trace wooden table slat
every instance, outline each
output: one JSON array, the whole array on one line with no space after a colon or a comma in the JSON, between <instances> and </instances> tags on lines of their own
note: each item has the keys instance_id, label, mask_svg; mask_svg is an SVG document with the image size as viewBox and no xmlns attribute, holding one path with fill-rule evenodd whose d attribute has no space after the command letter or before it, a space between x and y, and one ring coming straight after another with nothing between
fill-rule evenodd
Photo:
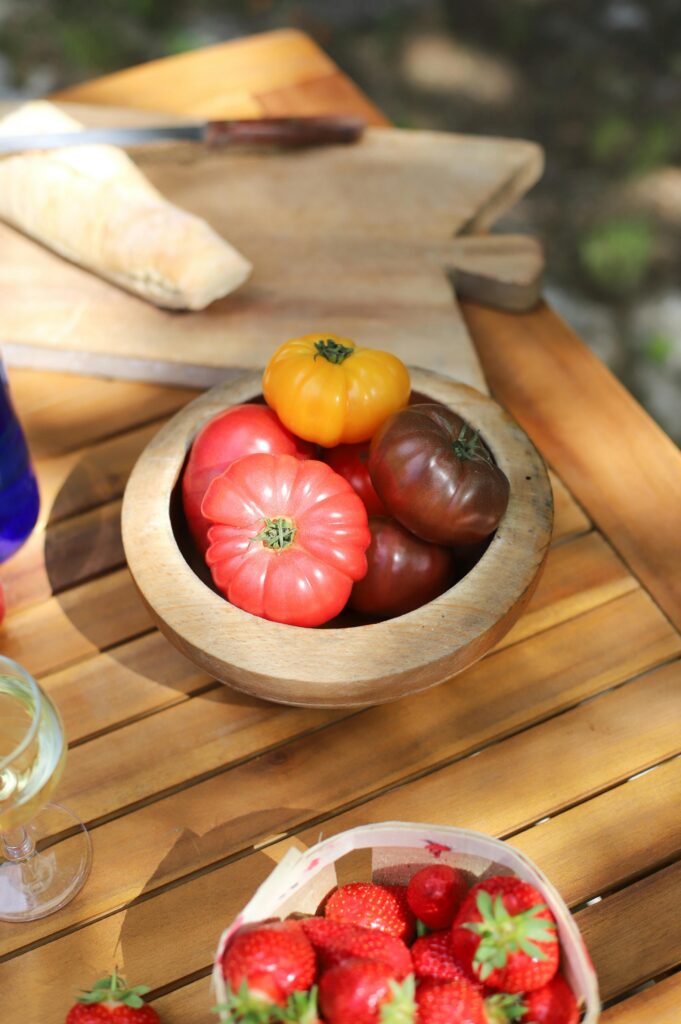
<instances>
[{"instance_id":1,"label":"wooden table slat","mask_svg":"<svg viewBox=\"0 0 681 1024\"><path fill-rule=\"evenodd\" d=\"M113 381L62 373L41 373L33 370L11 369L8 373L13 401L20 414L22 425L29 439L32 458L36 460L71 452L171 414L184 405L196 394L192 390L125 381Z\"/></svg>"},{"instance_id":2,"label":"wooden table slat","mask_svg":"<svg viewBox=\"0 0 681 1024\"><path fill-rule=\"evenodd\" d=\"M598 904L586 908L577 915L577 921L592 955L599 979L602 997L609 999L681 963L681 917L678 900L681 889L681 860L666 868L609 897ZM635 926L627 926L625 922L636 922Z\"/></svg>"},{"instance_id":3,"label":"wooden table slat","mask_svg":"<svg viewBox=\"0 0 681 1024\"><path fill-rule=\"evenodd\" d=\"M646 762L678 739L672 722L674 702L679 700L678 674L667 667L570 712L572 727L563 729L559 720L536 727L531 745L519 736L421 781L422 790L437 779L440 805L447 807L447 820L465 822L468 816L485 817L486 827L494 833L504 816L512 828L520 813L528 814L532 800L544 807L536 788L538 782L550 788L552 780L545 769L552 756L561 767L555 785L573 784L572 801L613 780L612 774L625 767L616 756L623 748L630 752L629 768ZM155 989L209 965L219 932L271 870L273 860L261 851L167 889L158 895L0 964L0 987L12 976L5 1007L9 1020L25 1003L28 978L41 979L30 987L37 1016L48 1011L56 1017L60 1004L80 985L83 969L98 977L114 962L127 971L134 964L135 974ZM593 955L599 955L605 997L627 988L624 978L632 985L669 967L681 954L681 934L677 935L679 918L672 895L679 865L666 869L580 913ZM642 904L650 898L666 928L666 935L654 928L655 920L641 923L646 956L635 964L632 949L638 930L615 926L612 907L635 911L640 922ZM434 820L430 798L421 793L417 809L405 795L418 784L410 784L393 796L410 820ZM174 816L165 825L169 846L159 868L173 858L173 832L182 845L198 846L202 837L173 828ZM649 727L640 734L637 711L643 691L649 712ZM574 740L585 728L595 736L592 748L575 747ZM121 850L129 851L130 842L118 846L116 877L120 884ZM130 837L140 847L149 835L142 827ZM222 798L231 802L240 791L236 784ZM516 802L520 790L529 800L521 811ZM177 943L178 934L191 933L190 944ZM617 973L617 963L626 962L627 974ZM491 803L497 804L497 816L489 814ZM33 926L21 930L28 941ZM235 815L227 826L227 831L240 819ZM605 913L606 924L599 924L599 914ZM466 801L470 809L462 814L461 807ZM129 824L133 814L121 819ZM560 888L561 873L554 880ZM588 859L589 849L580 853Z\"/></svg>"},{"instance_id":4,"label":"wooden table slat","mask_svg":"<svg viewBox=\"0 0 681 1024\"><path fill-rule=\"evenodd\" d=\"M492 393L508 407L553 466L560 467L561 477L587 512L677 627L681 627L681 579L679 547L679 524L681 513L681 452L568 326L544 305L532 312L509 317L473 304L463 304L464 315L476 343Z\"/></svg>"},{"instance_id":5,"label":"wooden table slat","mask_svg":"<svg viewBox=\"0 0 681 1024\"><path fill-rule=\"evenodd\" d=\"M602 1024L659 1024L678 1024L681 1014L681 971L673 975L625 1000L610 1007L601 1018ZM174 1024L173 1015L176 1007L181 1005L180 992L166 997L168 1001L169 1019L167 1024ZM188 1003L185 1008L188 1015L186 1024L194 1024ZM192 997L196 998L200 991L198 984L196 988L192 988ZM204 995L208 990L208 983L204 981ZM197 1022L203 1019L198 1015ZM181 1018L177 1017L178 1024Z\"/></svg>"},{"instance_id":6,"label":"wooden table slat","mask_svg":"<svg viewBox=\"0 0 681 1024\"><path fill-rule=\"evenodd\" d=\"M575 625L563 625L530 642L491 656L442 689L329 724L321 734L309 735L92 830L98 869L81 895L59 915L62 927L104 913L182 876L315 818L327 816L360 799L366 805L334 820L331 831L371 821L392 819L442 821L477 827L483 822L504 833L542 816L542 807L568 805L627 776L674 752L673 701L681 696L668 681L671 669L658 669L662 675L638 681L490 748L433 773L439 762L472 753L501 733L522 729L654 665L681 649L678 639L647 597L630 594L593 613L592 646L575 658ZM186 706L181 704L138 724L72 751L59 797L84 816L102 813L102 799L131 803L145 784L147 794L173 782L176 756L173 748ZM228 735L222 754L216 738L200 731L187 735L188 756L202 757L194 772L229 763L240 740ZM0 924L0 954L52 932L49 919L17 930ZM649 730L637 743L629 744L630 709L643 692L651 705ZM241 709L207 700L206 711L194 712L210 723L222 712L224 727L240 717ZM492 761L502 782L479 799L477 775ZM622 626L629 640L616 667L607 653ZM371 800L372 794L417 773L431 773ZM269 721L269 729L281 728L299 712L281 708L279 724ZM562 765L558 776L545 772L546 748L555 749L550 762ZM581 731L594 739L587 751L572 753ZM330 722L330 712L306 712L305 721ZM106 781L107 765L121 778L117 789ZM597 735L597 724L613 719L605 737ZM525 781L535 773L538 783L524 795ZM125 849L125 878L120 878L120 850ZM399 749L390 740L395 733L402 738ZM602 744L602 758L596 757L595 742ZM519 761L518 776L508 769ZM300 718L288 725L291 736ZM617 760L620 745L628 754ZM90 788L103 775L105 784ZM206 744L205 754L192 749Z\"/></svg>"},{"instance_id":7,"label":"wooden table slat","mask_svg":"<svg viewBox=\"0 0 681 1024\"><path fill-rule=\"evenodd\" d=\"M289 709L244 697L223 687L102 736L72 751L59 792L84 820L96 820L198 776L204 775L299 733L337 720L341 723L325 731L323 754L315 758L314 792L326 783L329 797L361 792L366 787L377 788L505 734L599 691L605 677L608 686L679 652L680 643L642 594L642 601L630 601L640 619L627 642L620 641L620 662L604 676L597 671L605 627L615 619L609 604L610 616L600 615L599 635L577 655L568 647L576 632L569 623L540 635L521 648L509 648L481 662L465 681L456 678L441 691L433 690L420 699L348 716L347 711ZM293 769L282 766L303 756L290 746L276 756L277 786L301 784ZM384 735L383 741L375 740L372 755L355 768L351 778L335 779L338 764L357 762L357 750L366 751L376 729ZM517 662L516 651L528 665L524 676L508 670ZM406 748L395 748L390 737L399 728ZM320 743L314 736L301 744L312 753ZM616 609L619 622L626 622L628 608ZM496 680L508 672L508 683Z\"/></svg>"},{"instance_id":8,"label":"wooden table slat","mask_svg":"<svg viewBox=\"0 0 681 1024\"><path fill-rule=\"evenodd\" d=\"M18 661L37 677L75 663L140 634L152 630L152 621L135 591L128 569L122 569L72 589L41 603L9 615L0 630L3 654Z\"/></svg>"}]
</instances>

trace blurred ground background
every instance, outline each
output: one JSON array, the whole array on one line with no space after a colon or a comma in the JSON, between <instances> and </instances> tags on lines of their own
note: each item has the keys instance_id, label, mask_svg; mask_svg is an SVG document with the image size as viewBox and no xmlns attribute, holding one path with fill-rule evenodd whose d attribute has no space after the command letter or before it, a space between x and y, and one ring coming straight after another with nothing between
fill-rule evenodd
<instances>
[{"instance_id":1,"label":"blurred ground background","mask_svg":"<svg viewBox=\"0 0 681 1024\"><path fill-rule=\"evenodd\" d=\"M502 226L532 231L545 243L548 259L547 297L676 440L681 442L681 0L349 0L52 0L0 0L0 98L31 96L151 58L274 27L297 26L311 33L398 125L525 137L541 141L548 155L544 180Z\"/></svg>"}]
</instances>

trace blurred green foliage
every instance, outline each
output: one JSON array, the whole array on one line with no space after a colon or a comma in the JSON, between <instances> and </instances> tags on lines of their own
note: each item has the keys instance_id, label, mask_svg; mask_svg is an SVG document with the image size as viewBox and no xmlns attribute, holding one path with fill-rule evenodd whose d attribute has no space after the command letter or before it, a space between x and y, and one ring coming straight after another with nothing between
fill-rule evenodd
<instances>
[{"instance_id":1,"label":"blurred green foliage","mask_svg":"<svg viewBox=\"0 0 681 1024\"><path fill-rule=\"evenodd\" d=\"M594 283L601 289L616 294L627 293L641 286L650 268L654 250L654 233L648 221L633 219L623 219L602 223L588 231L579 244L579 253L583 266Z\"/></svg>"},{"instance_id":2,"label":"blurred green foliage","mask_svg":"<svg viewBox=\"0 0 681 1024\"><path fill-rule=\"evenodd\" d=\"M661 332L655 332L646 339L644 350L646 356L651 362L661 364L666 364L674 348L674 341L670 336Z\"/></svg>"}]
</instances>

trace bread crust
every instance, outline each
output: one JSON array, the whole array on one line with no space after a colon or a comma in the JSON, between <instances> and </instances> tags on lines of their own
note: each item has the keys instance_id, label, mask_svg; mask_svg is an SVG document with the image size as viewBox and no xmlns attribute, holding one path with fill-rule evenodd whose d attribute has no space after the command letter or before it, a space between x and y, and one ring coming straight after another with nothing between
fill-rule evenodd
<instances>
[{"instance_id":1,"label":"bread crust","mask_svg":"<svg viewBox=\"0 0 681 1024\"><path fill-rule=\"evenodd\" d=\"M200 218L182 210L165 200L122 149L107 145L84 145L48 151L23 153L0 160L0 218L71 261L163 308L199 310L236 289L250 276L252 264ZM0 121L0 135L81 130L83 125L48 102L29 103Z\"/></svg>"}]
</instances>

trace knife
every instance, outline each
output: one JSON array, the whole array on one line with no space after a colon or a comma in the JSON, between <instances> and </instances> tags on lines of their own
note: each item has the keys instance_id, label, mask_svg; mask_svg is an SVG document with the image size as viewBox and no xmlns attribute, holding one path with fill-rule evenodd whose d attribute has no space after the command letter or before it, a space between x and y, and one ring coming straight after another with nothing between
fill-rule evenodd
<instances>
[{"instance_id":1,"label":"knife","mask_svg":"<svg viewBox=\"0 0 681 1024\"><path fill-rule=\"evenodd\" d=\"M200 121L149 127L106 127L59 133L42 133L0 136L0 152L12 152L53 149L77 145L105 144L126 147L158 141L192 141L215 147L238 144L257 145L269 145L295 148L328 144L348 144L360 138L367 123L361 118L353 115L330 115L326 116Z\"/></svg>"}]
</instances>

